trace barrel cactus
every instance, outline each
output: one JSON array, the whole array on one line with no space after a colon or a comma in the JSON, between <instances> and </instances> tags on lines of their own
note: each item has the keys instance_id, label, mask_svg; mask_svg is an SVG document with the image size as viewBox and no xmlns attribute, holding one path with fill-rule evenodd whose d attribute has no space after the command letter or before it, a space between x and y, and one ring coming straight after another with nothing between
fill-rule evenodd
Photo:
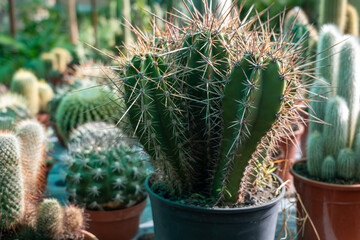
<instances>
[{"instance_id":1,"label":"barrel cactus","mask_svg":"<svg viewBox=\"0 0 360 240\"><path fill-rule=\"evenodd\" d=\"M56 123L57 129L61 137L67 142L69 136L72 130L78 126L87 122L105 121L116 124L119 113L116 112L116 107L121 103L108 87L90 87L72 92L68 92L61 101L56 111Z\"/></svg>"},{"instance_id":2,"label":"barrel cactus","mask_svg":"<svg viewBox=\"0 0 360 240\"><path fill-rule=\"evenodd\" d=\"M127 109L124 111L131 124L134 134L150 156L153 165L159 174L155 180L180 197L190 196L195 193L212 198L215 204L231 204L242 202L255 186L261 182L253 175L260 170L256 167L265 165L264 156L268 151L273 151L275 138L281 136L290 120L299 116L292 106L295 99L303 100L300 66L302 62L301 45L291 44L291 37L287 35L276 36L270 31L257 32L253 29L267 29L269 25L258 22L254 18L244 24L239 25L238 17L230 14L218 15L208 12L203 15L191 14L192 18L181 28L168 26L170 33L163 36L153 36L146 34L138 34L139 38L134 46L128 48L131 56L127 63L120 62L119 81L113 81L119 90L120 96L124 97ZM164 44L156 44L159 37L166 40Z\"/></svg>"},{"instance_id":3,"label":"barrel cactus","mask_svg":"<svg viewBox=\"0 0 360 240\"><path fill-rule=\"evenodd\" d=\"M70 200L79 204L85 204L88 209L113 209L129 207L141 201L145 198L145 194L144 181L146 176L144 159L138 151L138 148L133 145L121 131L112 124L101 122L83 124L72 133L69 142L69 151L70 155L67 159L66 163L67 169L66 173L67 187L70 196Z\"/></svg>"},{"instance_id":4,"label":"barrel cactus","mask_svg":"<svg viewBox=\"0 0 360 240\"><path fill-rule=\"evenodd\" d=\"M359 138L358 140L360 126L358 118L359 111L360 87L360 73L358 67L360 63L360 48L359 44L355 38L350 36L343 36L344 41L340 46L334 48L339 48L340 53L332 55L335 50L330 48L331 55L327 52L328 57L324 58L324 51L329 44L335 44L335 39L340 40L341 36L334 26L325 25L321 30L319 46L318 65L324 68L318 72L322 78L315 82L313 91L314 102L310 103L311 108L315 113L310 123L308 143L308 159L307 168L311 176L331 182L338 178L348 181L359 179L359 174L360 159L356 153L360 152Z\"/></svg>"},{"instance_id":5,"label":"barrel cactus","mask_svg":"<svg viewBox=\"0 0 360 240\"><path fill-rule=\"evenodd\" d=\"M39 97L38 84L38 80L34 74L32 72L25 70L20 69L15 73L11 82L11 86L10 90L15 93L22 95L27 99L30 112L32 115L36 115L38 113L39 109Z\"/></svg>"}]
</instances>

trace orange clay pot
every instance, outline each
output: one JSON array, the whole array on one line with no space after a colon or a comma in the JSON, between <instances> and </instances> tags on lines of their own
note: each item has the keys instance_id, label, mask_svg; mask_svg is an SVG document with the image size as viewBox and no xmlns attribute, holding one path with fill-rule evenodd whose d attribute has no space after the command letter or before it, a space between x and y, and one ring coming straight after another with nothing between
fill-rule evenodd
<instances>
[{"instance_id":1,"label":"orange clay pot","mask_svg":"<svg viewBox=\"0 0 360 240\"><path fill-rule=\"evenodd\" d=\"M315 227L316 230L321 240L355 240L360 239L360 184L349 185L331 184L311 180L300 175L291 168L291 173L294 177L294 184L298 194L297 209L298 219L301 219L306 216L305 211L306 210ZM316 240L318 239L312 226L308 219L305 223L305 229L301 229L303 222L299 220L298 221L299 240ZM305 159L294 164L305 163ZM303 203L305 210L302 207L299 200Z\"/></svg>"},{"instance_id":2,"label":"orange clay pot","mask_svg":"<svg viewBox=\"0 0 360 240\"><path fill-rule=\"evenodd\" d=\"M127 208L118 210L102 211L97 211L85 210L85 212L89 217L89 231L97 236L101 240L129 240L133 238L136 234L138 230L140 221L140 217L142 212L146 206L146 199L134 206Z\"/></svg>"},{"instance_id":3,"label":"orange clay pot","mask_svg":"<svg viewBox=\"0 0 360 240\"><path fill-rule=\"evenodd\" d=\"M299 128L291 135L288 136L291 138L287 138L283 137L278 143L278 147L282 153L281 157L283 157L283 159L276 158L279 160L279 166L277 171L276 174L285 182L288 180L293 181L293 176L289 173L291 168L295 162L296 153L299 145L301 137L304 132L304 125L301 123L296 123L296 126ZM289 189L289 184L287 184L287 188Z\"/></svg>"}]
</instances>

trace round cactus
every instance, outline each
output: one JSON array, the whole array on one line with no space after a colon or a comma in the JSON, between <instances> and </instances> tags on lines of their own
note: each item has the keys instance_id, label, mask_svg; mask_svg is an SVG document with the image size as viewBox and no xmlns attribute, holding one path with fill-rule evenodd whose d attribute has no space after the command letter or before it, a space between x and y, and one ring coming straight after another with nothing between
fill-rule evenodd
<instances>
[{"instance_id":1,"label":"round cactus","mask_svg":"<svg viewBox=\"0 0 360 240\"><path fill-rule=\"evenodd\" d=\"M84 214L84 210L75 206L71 205L70 206L66 206L64 209L63 228L64 233L63 234L66 239L70 238L71 239L79 239L82 235L82 231L85 225Z\"/></svg>"},{"instance_id":2,"label":"round cactus","mask_svg":"<svg viewBox=\"0 0 360 240\"><path fill-rule=\"evenodd\" d=\"M28 110L27 103L26 99L22 96L17 94L11 93L7 93L7 94L0 96L0 128L3 129L12 129L13 127L18 121L33 118Z\"/></svg>"},{"instance_id":3,"label":"round cactus","mask_svg":"<svg viewBox=\"0 0 360 240\"><path fill-rule=\"evenodd\" d=\"M15 93L22 95L27 99L30 112L33 115L37 114L39 110L39 99L38 84L38 80L35 75L31 72L26 70L18 70L14 75L11 83L11 87L10 90Z\"/></svg>"},{"instance_id":4,"label":"round cactus","mask_svg":"<svg viewBox=\"0 0 360 240\"><path fill-rule=\"evenodd\" d=\"M85 203L87 208L92 209L123 208L131 206L144 199L146 193L144 187L145 171L144 160L136 147L131 145L122 132L112 124L102 123L88 123L81 126L72 133L69 142L69 149L70 155L66 162L67 170L66 178L67 182L67 189L70 195L70 199L76 203Z\"/></svg>"},{"instance_id":5,"label":"round cactus","mask_svg":"<svg viewBox=\"0 0 360 240\"><path fill-rule=\"evenodd\" d=\"M24 203L25 195L24 191L23 182L22 170L20 160L20 145L15 135L9 133L5 133L1 132L0 135L0 215L1 213L0 222L0 229L11 229L15 225L21 221L24 213Z\"/></svg>"},{"instance_id":6,"label":"round cactus","mask_svg":"<svg viewBox=\"0 0 360 240\"><path fill-rule=\"evenodd\" d=\"M40 110L42 112L46 112L49 110L49 106L48 105L54 96L54 92L50 85L44 81L42 80L43 81L39 81L39 92Z\"/></svg>"},{"instance_id":7,"label":"round cactus","mask_svg":"<svg viewBox=\"0 0 360 240\"><path fill-rule=\"evenodd\" d=\"M108 88L94 87L84 89L67 93L61 101L56 111L56 125L59 133L66 143L72 130L78 126L87 122L104 121L112 123L116 123L119 115L115 108L120 104L118 100Z\"/></svg>"},{"instance_id":8,"label":"round cactus","mask_svg":"<svg viewBox=\"0 0 360 240\"><path fill-rule=\"evenodd\" d=\"M62 237L63 231L63 210L59 202L55 199L44 199L40 204L37 210L36 225L37 239L41 240L54 239L58 239Z\"/></svg>"}]
</instances>

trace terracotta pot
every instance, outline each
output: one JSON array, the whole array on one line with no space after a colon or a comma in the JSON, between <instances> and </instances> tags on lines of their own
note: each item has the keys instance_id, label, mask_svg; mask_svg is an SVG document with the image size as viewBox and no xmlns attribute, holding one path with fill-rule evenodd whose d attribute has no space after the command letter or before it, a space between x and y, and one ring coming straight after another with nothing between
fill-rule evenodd
<instances>
[{"instance_id":1,"label":"terracotta pot","mask_svg":"<svg viewBox=\"0 0 360 240\"><path fill-rule=\"evenodd\" d=\"M89 231L93 233L101 240L129 240L133 238L136 234L138 230L140 221L140 216L142 212L146 206L146 199L136 205L125 209L106 211L95 211L85 210L85 212L89 217Z\"/></svg>"},{"instance_id":2,"label":"terracotta pot","mask_svg":"<svg viewBox=\"0 0 360 240\"><path fill-rule=\"evenodd\" d=\"M321 240L355 240L360 239L360 184L350 185L330 184L311 180L300 175L291 168L291 173L293 174L295 187L299 195L298 196L303 204L305 209L313 223L318 234ZM301 230L301 224L304 224L298 220L299 240L316 240L318 239L312 226L309 220L306 221L304 231ZM302 219L306 216L305 212L298 200L297 207L298 219ZM294 164L305 163L305 159Z\"/></svg>"},{"instance_id":3,"label":"terracotta pot","mask_svg":"<svg viewBox=\"0 0 360 240\"><path fill-rule=\"evenodd\" d=\"M295 162L296 154L300 141L301 137L304 132L304 125L300 123L296 123L297 128L298 129L293 132L295 133L288 136L291 138L287 138L283 137L278 143L278 147L282 153L283 159L284 157L283 161L280 161L278 170L277 170L276 174L285 182L288 180L293 181L293 176L289 173L291 168ZM289 184L288 184L287 185L288 190L290 186Z\"/></svg>"}]
</instances>

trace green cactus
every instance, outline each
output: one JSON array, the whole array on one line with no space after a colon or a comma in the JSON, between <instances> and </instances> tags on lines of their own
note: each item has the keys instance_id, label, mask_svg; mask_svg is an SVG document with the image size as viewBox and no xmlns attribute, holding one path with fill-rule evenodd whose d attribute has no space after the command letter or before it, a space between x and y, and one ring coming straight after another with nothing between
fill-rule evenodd
<instances>
[{"instance_id":1,"label":"green cactus","mask_svg":"<svg viewBox=\"0 0 360 240\"><path fill-rule=\"evenodd\" d=\"M321 176L322 170L322 166L324 158L324 152L323 150L324 146L324 142L323 138L320 133L321 132L315 131L310 133L310 135L307 142L307 154L308 158L307 163L307 168L309 172L312 176L319 177Z\"/></svg>"},{"instance_id":2,"label":"green cactus","mask_svg":"<svg viewBox=\"0 0 360 240\"><path fill-rule=\"evenodd\" d=\"M20 145L15 135L8 133L0 132L0 211L1 215L0 220L0 228L3 230L8 230L13 228L17 224L21 221L24 213L24 203L25 195L23 185L23 179L21 166L20 161Z\"/></svg>"},{"instance_id":3,"label":"green cactus","mask_svg":"<svg viewBox=\"0 0 360 240\"><path fill-rule=\"evenodd\" d=\"M337 174L338 176L347 180L350 180L354 178L356 174L357 168L355 159L355 155L352 149L348 148L343 148L340 152L337 158L337 165L336 163L337 170Z\"/></svg>"},{"instance_id":4,"label":"green cactus","mask_svg":"<svg viewBox=\"0 0 360 240\"><path fill-rule=\"evenodd\" d=\"M348 3L347 2L346 11L346 23L344 33L354 35L352 36L358 37L359 35L359 15L357 9L352 5Z\"/></svg>"},{"instance_id":5,"label":"green cactus","mask_svg":"<svg viewBox=\"0 0 360 240\"><path fill-rule=\"evenodd\" d=\"M40 105L39 107L41 112L46 113L44 112L48 112L49 108L49 103L52 99L54 96L54 92L50 85L43 80L39 81L38 89L39 93L39 101Z\"/></svg>"},{"instance_id":6,"label":"green cactus","mask_svg":"<svg viewBox=\"0 0 360 240\"><path fill-rule=\"evenodd\" d=\"M222 19L208 12L203 16L193 15L187 26L180 29L181 35L169 35L173 43L166 46L156 45L156 38L138 39L138 45L131 51L131 60L126 64L120 65L119 82L114 83L120 88L124 82L126 110L132 129L150 156L154 166L161 174L161 183L181 197L194 193L199 193L213 199L217 204L230 204L243 201L247 191L256 181L252 176L256 169L255 161L261 166L264 152L273 149L274 136L285 130L283 123L289 123L289 109L295 98L303 99L299 71L292 72L300 66L302 57L299 45L292 44L291 36L276 37L269 33L252 31L252 22L245 28L238 26L239 18ZM282 39L281 43L273 41L274 38Z\"/></svg>"},{"instance_id":7,"label":"green cactus","mask_svg":"<svg viewBox=\"0 0 360 240\"><path fill-rule=\"evenodd\" d=\"M124 134L112 124L102 123L88 123L81 126L72 133L69 142L69 156L66 163L67 169L66 173L67 187L70 197L73 202L86 204L87 208L92 209L113 209L129 207L141 201L145 198L145 188L143 183L146 178L144 160L136 147L132 145Z\"/></svg>"},{"instance_id":8,"label":"green cactus","mask_svg":"<svg viewBox=\"0 0 360 240\"><path fill-rule=\"evenodd\" d=\"M1 96L0 97L0 129L11 129L15 126L18 121L27 119L31 119L32 117L28 109L26 99L22 96L17 94L11 93L7 93Z\"/></svg>"},{"instance_id":9,"label":"green cactus","mask_svg":"<svg viewBox=\"0 0 360 240\"><path fill-rule=\"evenodd\" d=\"M329 85L324 79L320 78L315 80L314 84L311 90L311 93L309 97L311 99L310 106L310 110L311 116L310 114L309 131L313 132L317 131L322 132L324 124L320 122L325 119L325 116L327 99L331 93L331 89L329 89Z\"/></svg>"},{"instance_id":10,"label":"green cactus","mask_svg":"<svg viewBox=\"0 0 360 240\"><path fill-rule=\"evenodd\" d=\"M356 128L358 115L359 111L360 87L360 73L359 69L360 57L360 49L359 44L357 39L348 35L344 35L345 42L341 46L341 50L339 58L340 64L339 63L338 82L337 95L344 98L348 107L350 110L349 114L348 127L348 137L347 146L351 147L353 144Z\"/></svg>"},{"instance_id":11,"label":"green cactus","mask_svg":"<svg viewBox=\"0 0 360 240\"><path fill-rule=\"evenodd\" d=\"M38 113L39 109L39 99L38 84L38 80L35 75L31 72L26 70L18 70L14 75L11 84L10 90L15 93L22 95L27 99L30 112L32 115L36 115Z\"/></svg>"},{"instance_id":12,"label":"green cactus","mask_svg":"<svg viewBox=\"0 0 360 240\"><path fill-rule=\"evenodd\" d=\"M41 240L54 239L58 239L62 236L63 230L63 210L58 200L54 199L44 199L40 204L37 210L36 225L37 239Z\"/></svg>"},{"instance_id":13,"label":"green cactus","mask_svg":"<svg viewBox=\"0 0 360 240\"><path fill-rule=\"evenodd\" d=\"M16 133L21 142L21 146L22 150L21 159L22 167L26 174L24 175L25 183L24 183L26 191L34 195L38 192L38 189L44 180L43 171L42 171L45 163L44 159L45 153L46 136L44 127L40 123L35 120L26 120L19 123L16 128Z\"/></svg>"},{"instance_id":14,"label":"green cactus","mask_svg":"<svg viewBox=\"0 0 360 240\"><path fill-rule=\"evenodd\" d=\"M319 19L319 25L320 27L324 25L329 23L336 24L342 33L343 33L345 28L346 22L346 8L347 0L320 0Z\"/></svg>"},{"instance_id":15,"label":"green cactus","mask_svg":"<svg viewBox=\"0 0 360 240\"><path fill-rule=\"evenodd\" d=\"M316 72L318 76L324 79L333 86L337 86L337 82L338 62L338 48L336 44L340 42L341 36L337 28L333 25L325 25L321 28L317 47L316 68L317 68Z\"/></svg>"},{"instance_id":16,"label":"green cactus","mask_svg":"<svg viewBox=\"0 0 360 240\"><path fill-rule=\"evenodd\" d=\"M330 180L335 178L336 176L336 162L333 156L327 156L324 160L321 167L321 178L325 180Z\"/></svg>"},{"instance_id":17,"label":"green cactus","mask_svg":"<svg viewBox=\"0 0 360 240\"><path fill-rule=\"evenodd\" d=\"M336 96L331 98L327 104L326 108L325 121L327 123L324 127L323 133L325 137L324 140L324 149L325 155L338 156L341 149L346 147L348 142L349 117L349 110L345 101L343 98Z\"/></svg>"},{"instance_id":18,"label":"green cactus","mask_svg":"<svg viewBox=\"0 0 360 240\"><path fill-rule=\"evenodd\" d=\"M303 9L299 7L295 7L293 8L287 12L284 22L284 30L286 31L290 31L288 30L292 29L292 26L299 25L309 25L309 21L307 16Z\"/></svg>"},{"instance_id":19,"label":"green cactus","mask_svg":"<svg viewBox=\"0 0 360 240\"><path fill-rule=\"evenodd\" d=\"M120 113L114 110L120 105L120 102L108 88L96 87L89 87L91 88L82 89L74 92L70 92L65 95L61 101L56 111L56 125L59 133L66 143L72 130L76 128L77 126L87 122L102 121L106 121L112 123L116 123Z\"/></svg>"}]
</instances>

